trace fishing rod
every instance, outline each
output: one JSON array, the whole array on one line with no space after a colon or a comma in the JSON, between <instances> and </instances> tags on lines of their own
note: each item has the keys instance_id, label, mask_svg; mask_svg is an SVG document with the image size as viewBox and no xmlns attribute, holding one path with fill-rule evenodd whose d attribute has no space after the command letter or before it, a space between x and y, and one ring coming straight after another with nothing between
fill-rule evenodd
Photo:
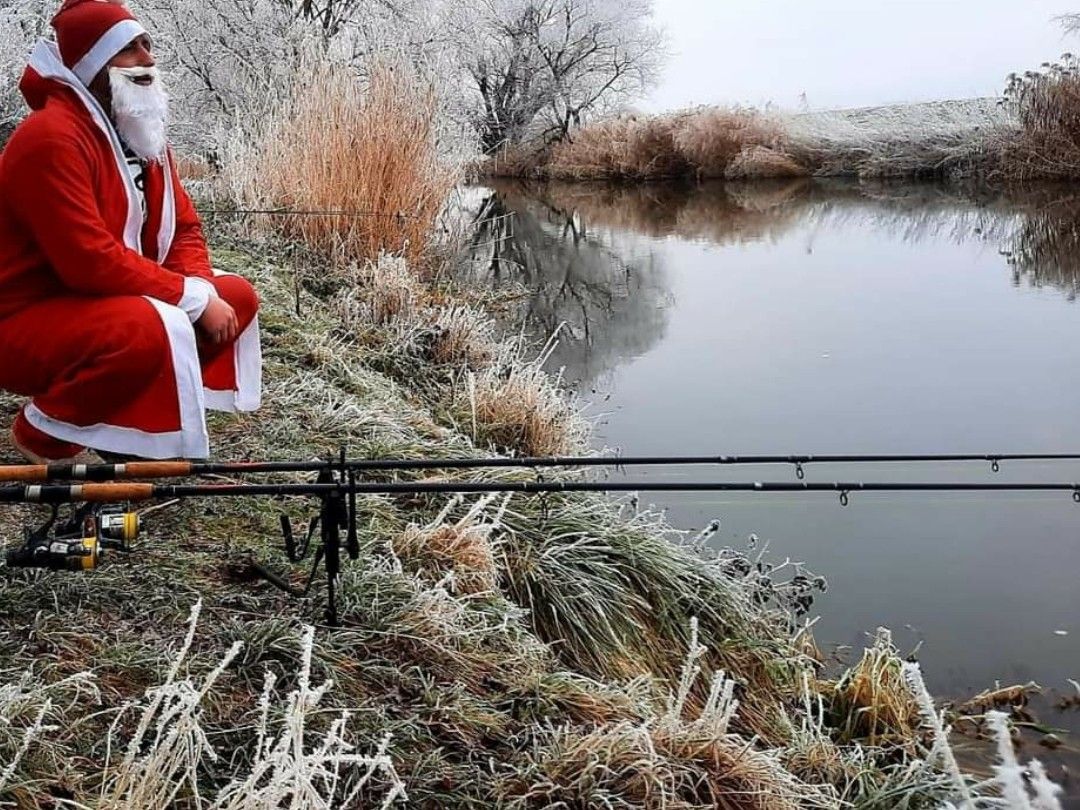
<instances>
[{"instance_id":1,"label":"fishing rod","mask_svg":"<svg viewBox=\"0 0 1080 810\"><path fill-rule=\"evenodd\" d=\"M805 477L804 467L813 464L843 463L853 464L957 462L986 461L996 473L1004 461L1057 461L1080 460L1080 453L997 453L993 454L889 454L867 455L696 455L674 456L569 456L400 459L396 458L345 459L344 468L358 472L459 469L573 467L691 466L792 465L800 481ZM118 464L64 464L0 466L0 483L78 480L95 481L172 478L217 474L230 475L322 471L330 462L320 460L298 461L240 461L236 462L140 461ZM334 466L340 468L343 462L335 461Z\"/></svg>"},{"instance_id":2,"label":"fishing rod","mask_svg":"<svg viewBox=\"0 0 1080 810\"><path fill-rule=\"evenodd\" d=\"M376 482L269 484L193 484L105 483L0 486L0 503L46 504L139 502L180 498L324 496L342 495L488 494L493 493L541 494L588 492L732 492L799 493L834 492L847 496L855 492L1071 492L1080 504L1080 482L994 483L906 482L752 482L640 481L557 481L545 480L504 482L437 480L422 480L411 482ZM841 497L842 504L847 506L848 498Z\"/></svg>"},{"instance_id":3,"label":"fishing rod","mask_svg":"<svg viewBox=\"0 0 1080 810\"><path fill-rule=\"evenodd\" d=\"M313 560L305 587L299 589L274 571L252 561L250 568L254 575L295 597L309 595L321 564L325 564L327 595L326 620L332 627L338 624L336 591L343 553L355 561L360 555L357 527L357 496L509 493L536 494L583 492L732 492L797 493L838 492L841 505L847 506L851 492L1071 492L1074 502L1080 503L1080 483L794 482L555 481L542 479L510 482L433 480L406 482L357 481L358 469L350 465L343 450L337 461L318 462L318 478L314 483L244 484L158 484L142 482L95 482L68 484L0 485L0 503L46 504L52 508L51 520L38 530L28 530L23 546L6 554L8 567L77 571L95 569L104 550L130 551L139 529L137 518L124 504L176 498L259 497L301 496L319 498L319 513L309 521L306 535L297 539L288 515L279 516L287 559L297 564L312 556ZM61 504L82 504L63 531L51 530ZM145 462L162 468L172 463Z\"/></svg>"}]
</instances>

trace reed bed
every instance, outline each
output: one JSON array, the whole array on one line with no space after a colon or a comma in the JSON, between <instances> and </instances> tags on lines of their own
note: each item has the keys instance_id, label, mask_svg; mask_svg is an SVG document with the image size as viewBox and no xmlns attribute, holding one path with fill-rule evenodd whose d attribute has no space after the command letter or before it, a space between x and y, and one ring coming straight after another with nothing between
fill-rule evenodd
<instances>
[{"instance_id":1,"label":"reed bed","mask_svg":"<svg viewBox=\"0 0 1080 810\"><path fill-rule=\"evenodd\" d=\"M457 168L444 162L438 153L435 93L401 65L377 65L363 83L352 69L329 61L313 64L296 83L290 100L260 130L256 142L235 145L235 153L226 165L222 182L238 205L259 209L281 209L299 213L274 217L269 223L274 232L340 265L377 258L382 252L406 256L414 267L422 267L438 229L434 226L448 195L460 177Z\"/></svg>"},{"instance_id":2,"label":"reed bed","mask_svg":"<svg viewBox=\"0 0 1080 810\"><path fill-rule=\"evenodd\" d=\"M750 179L817 177L982 179L995 182L1074 178L1080 175L1080 61L1067 53L1060 61L1010 79L1002 97L796 114L765 113L746 108L708 108L656 116L626 116L588 125L560 144L544 148L522 146L479 167L482 174L556 179L628 181L713 178Z\"/></svg>"},{"instance_id":3,"label":"reed bed","mask_svg":"<svg viewBox=\"0 0 1080 810\"><path fill-rule=\"evenodd\" d=\"M753 110L715 108L666 116L648 117L624 117L586 127L552 149L542 172L547 176L562 179L607 179L634 180L689 177L712 178L727 176L729 171L739 172L742 177L754 162L764 168L771 160L767 157L779 143L780 129L777 122ZM780 175L783 160L777 153L771 162L771 177L805 173L790 163Z\"/></svg>"},{"instance_id":4,"label":"reed bed","mask_svg":"<svg viewBox=\"0 0 1080 810\"><path fill-rule=\"evenodd\" d=\"M1064 54L1059 61L1044 64L1043 70L1010 75L1003 102L1017 115L1023 136L1009 144L1005 172L1010 179L1019 180L1040 179L1073 179L1080 175L1080 60L1071 54Z\"/></svg>"}]
</instances>

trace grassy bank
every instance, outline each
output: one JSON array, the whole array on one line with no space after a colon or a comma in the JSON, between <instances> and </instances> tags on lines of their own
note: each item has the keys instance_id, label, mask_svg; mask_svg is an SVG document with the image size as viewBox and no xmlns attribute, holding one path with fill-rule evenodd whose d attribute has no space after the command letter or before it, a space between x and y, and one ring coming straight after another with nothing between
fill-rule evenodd
<instances>
[{"instance_id":1,"label":"grassy bank","mask_svg":"<svg viewBox=\"0 0 1080 810\"><path fill-rule=\"evenodd\" d=\"M544 149L526 147L489 159L480 169L486 175L543 178L560 180L763 179L806 177L906 178L1003 176L1024 141L1017 117L991 99L882 108L798 114L768 113L750 109L709 108L653 117L626 117L594 124L574 134L572 139Z\"/></svg>"},{"instance_id":2,"label":"grassy bank","mask_svg":"<svg viewBox=\"0 0 1080 810\"><path fill-rule=\"evenodd\" d=\"M522 145L488 159L479 167L482 175L575 180L735 179L784 178L805 176L877 178L976 178L995 182L1074 179L1080 175L1080 72L1076 58L1066 54L1058 63L1046 65L1043 70L1010 77L1002 97L801 114L765 112L753 109L708 107L657 116L625 116L588 125L561 142L545 146Z\"/></svg>"}]
</instances>

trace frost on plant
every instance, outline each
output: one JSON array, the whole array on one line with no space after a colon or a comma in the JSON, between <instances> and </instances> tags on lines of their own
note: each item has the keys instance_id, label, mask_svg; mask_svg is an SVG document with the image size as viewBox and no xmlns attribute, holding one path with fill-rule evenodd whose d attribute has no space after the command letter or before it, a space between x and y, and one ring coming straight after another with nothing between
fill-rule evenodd
<instances>
[{"instance_id":1,"label":"frost on plant","mask_svg":"<svg viewBox=\"0 0 1080 810\"><path fill-rule=\"evenodd\" d=\"M219 757L201 723L204 702L242 647L239 641L232 646L215 668L200 681L179 675L194 639L201 603L197 603L191 611L187 636L162 685L148 690L141 707L137 725L121 760L110 772L101 790L101 808L170 808L182 793L193 798L195 806L225 810L249 810L284 807L325 808L348 806L378 776L386 791L381 801L384 808L406 793L387 753L390 737L385 737L373 756L357 754L347 739L348 712L343 712L320 737L307 727L333 684L328 680L313 688L310 679L315 628L305 627L302 643L298 687L287 698L279 728L270 719L275 678L268 672L258 707L259 717L253 762L247 776L234 779L212 799L200 796L201 765L205 759L217 763ZM124 711L114 721L110 737L112 743Z\"/></svg>"},{"instance_id":2,"label":"frost on plant","mask_svg":"<svg viewBox=\"0 0 1080 810\"><path fill-rule=\"evenodd\" d=\"M310 678L315 628L306 627L303 635L298 688L288 695L280 730L275 733L267 721L275 678L268 672L261 699L256 756L248 776L227 786L212 807L222 810L259 810L270 807L323 808L350 807L377 774L388 787L380 805L385 808L406 796L404 785L398 777L387 751L390 739L388 734L373 755L359 755L345 737L349 713L343 711L316 744L310 746L308 722L333 684L330 680L313 687Z\"/></svg>"},{"instance_id":3,"label":"frost on plant","mask_svg":"<svg viewBox=\"0 0 1080 810\"><path fill-rule=\"evenodd\" d=\"M997 782L1005 807L1015 810L1060 810L1061 805L1058 799L1062 789L1050 781L1041 763L1036 759L1027 764L1032 774L1030 789L1025 780L1025 768L1017 760L1009 730L1008 717L1004 712L991 711L986 714L986 721L995 738L999 763L994 766Z\"/></svg>"}]
</instances>

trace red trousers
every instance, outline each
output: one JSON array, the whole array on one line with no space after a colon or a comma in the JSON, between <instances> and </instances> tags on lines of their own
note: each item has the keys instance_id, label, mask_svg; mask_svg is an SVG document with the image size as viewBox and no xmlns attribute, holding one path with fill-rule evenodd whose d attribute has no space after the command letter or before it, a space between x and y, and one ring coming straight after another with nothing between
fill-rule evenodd
<instances>
[{"instance_id":1,"label":"red trousers","mask_svg":"<svg viewBox=\"0 0 1080 810\"><path fill-rule=\"evenodd\" d=\"M35 426L53 437L101 449L153 457L192 455L190 442L168 440L195 428L190 399L194 390L199 400L238 390L237 350L233 344L197 345L197 369L192 369L191 335L177 341L185 326L176 322L178 310L143 297L69 297L46 299L0 321L0 388L34 399L28 413ZM219 275L212 280L219 296L236 310L240 335L257 330L258 297L250 283L236 275ZM44 416L33 419L35 410Z\"/></svg>"}]
</instances>

